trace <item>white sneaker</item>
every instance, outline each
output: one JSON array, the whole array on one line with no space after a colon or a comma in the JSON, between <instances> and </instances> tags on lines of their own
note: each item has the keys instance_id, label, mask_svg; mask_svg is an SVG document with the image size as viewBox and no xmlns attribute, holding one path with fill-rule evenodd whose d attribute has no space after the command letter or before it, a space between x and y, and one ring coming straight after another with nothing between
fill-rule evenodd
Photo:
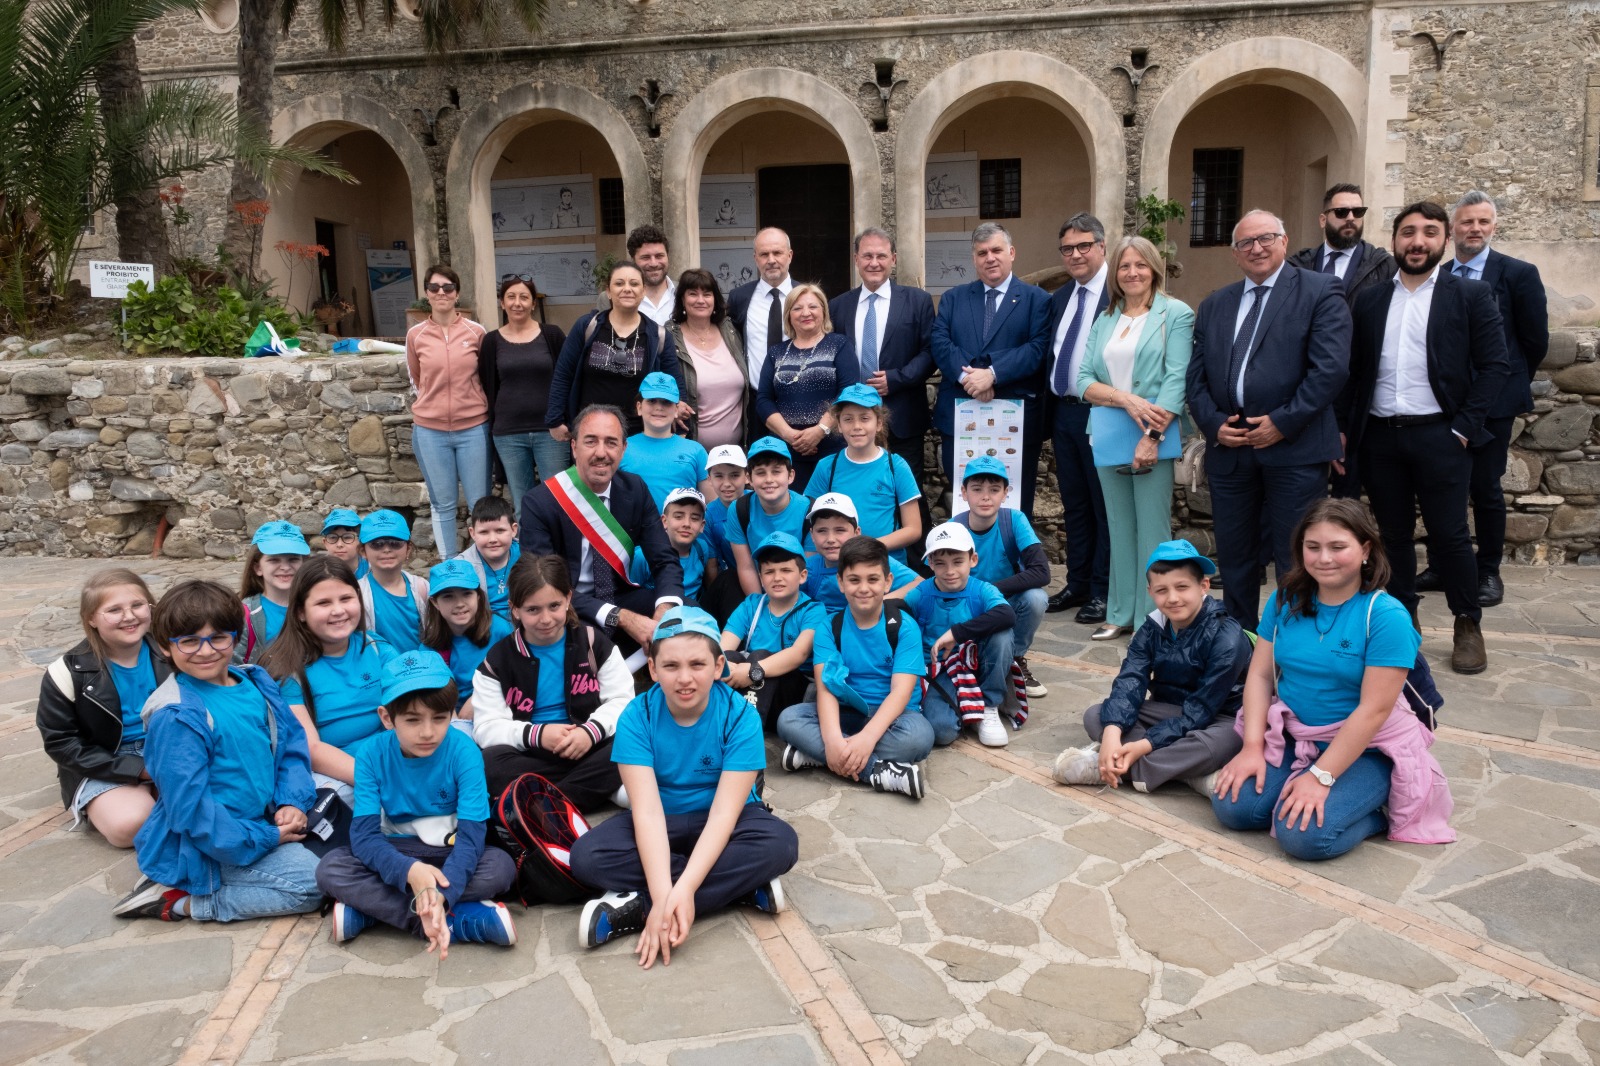
<instances>
[{"instance_id":1,"label":"white sneaker","mask_svg":"<svg viewBox=\"0 0 1600 1066\"><path fill-rule=\"evenodd\" d=\"M1208 799L1213 797L1219 771L1214 771L1209 774L1181 778L1181 782Z\"/></svg>"},{"instance_id":2,"label":"white sneaker","mask_svg":"<svg viewBox=\"0 0 1600 1066\"><path fill-rule=\"evenodd\" d=\"M1097 785L1101 783L1098 765L1100 744L1096 742L1081 748L1068 748L1061 753L1055 761L1052 772L1053 779L1059 783L1070 785Z\"/></svg>"},{"instance_id":3,"label":"white sneaker","mask_svg":"<svg viewBox=\"0 0 1600 1066\"><path fill-rule=\"evenodd\" d=\"M916 800L922 799L925 791L925 783L921 765L882 760L869 780L873 788L881 792L897 792L905 794Z\"/></svg>"},{"instance_id":4,"label":"white sneaker","mask_svg":"<svg viewBox=\"0 0 1600 1066\"><path fill-rule=\"evenodd\" d=\"M631 803L625 786L619 786L610 798L614 805L622 809L631 809Z\"/></svg>"},{"instance_id":5,"label":"white sneaker","mask_svg":"<svg viewBox=\"0 0 1600 1066\"><path fill-rule=\"evenodd\" d=\"M1008 731L996 707L985 707L982 718L976 725L977 738L982 745L990 747L1006 747L1009 742Z\"/></svg>"}]
</instances>

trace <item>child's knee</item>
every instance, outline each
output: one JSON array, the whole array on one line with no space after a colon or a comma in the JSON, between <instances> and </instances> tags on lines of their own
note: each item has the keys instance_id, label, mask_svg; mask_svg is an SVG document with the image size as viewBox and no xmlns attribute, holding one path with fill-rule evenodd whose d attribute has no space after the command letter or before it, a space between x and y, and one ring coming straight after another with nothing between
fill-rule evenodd
<instances>
[{"instance_id":1,"label":"child's knee","mask_svg":"<svg viewBox=\"0 0 1600 1066\"><path fill-rule=\"evenodd\" d=\"M486 847L478 865L475 879L483 882L486 897L497 896L509 890L517 881L517 869L516 864L509 854L495 847Z\"/></svg>"},{"instance_id":2,"label":"child's knee","mask_svg":"<svg viewBox=\"0 0 1600 1066\"><path fill-rule=\"evenodd\" d=\"M1097 703L1087 708L1084 713L1082 721L1084 730L1092 740L1098 740L1104 732L1101 717L1103 703Z\"/></svg>"},{"instance_id":3,"label":"child's knee","mask_svg":"<svg viewBox=\"0 0 1600 1066\"><path fill-rule=\"evenodd\" d=\"M1254 793L1253 783L1247 780L1241 787L1239 798L1234 800L1219 796L1212 797L1212 809L1219 822L1226 828L1241 831L1265 829L1269 826L1272 812L1272 804L1265 801L1264 797Z\"/></svg>"},{"instance_id":4,"label":"child's knee","mask_svg":"<svg viewBox=\"0 0 1600 1066\"><path fill-rule=\"evenodd\" d=\"M1279 820L1276 827L1276 838L1282 851L1289 856L1304 861L1323 861L1349 850L1350 846L1340 847L1339 835L1327 826L1318 827L1314 822L1302 830L1298 825L1291 827Z\"/></svg>"}]
</instances>

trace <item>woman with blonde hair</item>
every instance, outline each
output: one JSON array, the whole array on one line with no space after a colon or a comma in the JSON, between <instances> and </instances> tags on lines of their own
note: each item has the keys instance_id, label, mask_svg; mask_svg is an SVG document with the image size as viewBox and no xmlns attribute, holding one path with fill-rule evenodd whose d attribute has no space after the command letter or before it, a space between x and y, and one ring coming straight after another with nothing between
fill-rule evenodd
<instances>
[{"instance_id":1,"label":"woman with blonde hair","mask_svg":"<svg viewBox=\"0 0 1600 1066\"><path fill-rule=\"evenodd\" d=\"M786 337L770 345L761 376L755 410L760 421L790 447L794 459L795 485L806 485L820 457L839 450L831 406L844 387L860 381L859 362L851 339L833 330L826 297L819 284L796 284L783 304Z\"/></svg>"}]
</instances>

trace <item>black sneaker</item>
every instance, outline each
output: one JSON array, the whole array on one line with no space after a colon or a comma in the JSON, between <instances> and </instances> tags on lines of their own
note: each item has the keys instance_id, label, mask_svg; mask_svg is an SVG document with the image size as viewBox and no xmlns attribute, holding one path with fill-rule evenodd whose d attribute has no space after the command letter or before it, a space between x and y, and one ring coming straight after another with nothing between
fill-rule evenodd
<instances>
[{"instance_id":1,"label":"black sneaker","mask_svg":"<svg viewBox=\"0 0 1600 1066\"><path fill-rule=\"evenodd\" d=\"M616 937L642 931L647 917L648 900L639 892L618 893L610 892L587 903L580 914L580 942L585 947L596 947Z\"/></svg>"},{"instance_id":2,"label":"black sneaker","mask_svg":"<svg viewBox=\"0 0 1600 1066\"><path fill-rule=\"evenodd\" d=\"M736 901L740 905L748 906L769 914L778 914L787 909L785 896L779 878L774 878L748 895Z\"/></svg>"},{"instance_id":3,"label":"black sneaker","mask_svg":"<svg viewBox=\"0 0 1600 1066\"><path fill-rule=\"evenodd\" d=\"M1025 657L1014 657L1015 663L1020 672L1026 694L1031 699L1041 698L1049 694L1046 686L1032 675Z\"/></svg>"},{"instance_id":4,"label":"black sneaker","mask_svg":"<svg viewBox=\"0 0 1600 1066\"><path fill-rule=\"evenodd\" d=\"M786 744L780 760L782 766L786 771L793 772L812 767L826 766L826 762L812 758L791 745Z\"/></svg>"},{"instance_id":5,"label":"black sneaker","mask_svg":"<svg viewBox=\"0 0 1600 1066\"><path fill-rule=\"evenodd\" d=\"M160 884L147 877L142 877L133 890L114 906L112 915L122 918L155 918L165 921L181 921L189 915L174 911L174 905L188 896L187 892Z\"/></svg>"},{"instance_id":6,"label":"black sneaker","mask_svg":"<svg viewBox=\"0 0 1600 1066\"><path fill-rule=\"evenodd\" d=\"M908 764L885 760L881 761L869 780L874 790L882 792L896 792L908 795L913 799L920 801L925 793L925 785L922 767L918 764Z\"/></svg>"}]
</instances>

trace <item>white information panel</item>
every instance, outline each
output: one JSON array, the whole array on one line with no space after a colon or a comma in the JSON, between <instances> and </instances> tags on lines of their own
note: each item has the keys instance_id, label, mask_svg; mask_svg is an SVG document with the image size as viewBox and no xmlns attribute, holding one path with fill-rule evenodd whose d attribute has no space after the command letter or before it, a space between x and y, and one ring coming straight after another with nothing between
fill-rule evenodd
<instances>
[{"instance_id":1,"label":"white information panel","mask_svg":"<svg viewBox=\"0 0 1600 1066\"><path fill-rule=\"evenodd\" d=\"M953 456L957 471L952 480L959 486L968 461L983 454L997 458L1006 466L1009 490L1003 506L1019 510L1024 422L1024 404L1018 400L996 400L985 402L966 398L956 403L954 417ZM952 515L965 512L967 508L958 491L953 494Z\"/></svg>"},{"instance_id":2,"label":"white information panel","mask_svg":"<svg viewBox=\"0 0 1600 1066\"><path fill-rule=\"evenodd\" d=\"M591 235L596 232L597 222L593 176L588 174L506 179L491 182L491 220L496 240L543 236Z\"/></svg>"},{"instance_id":3,"label":"white information panel","mask_svg":"<svg viewBox=\"0 0 1600 1066\"><path fill-rule=\"evenodd\" d=\"M404 336L408 331L406 310L416 298L413 267L409 250L367 248L365 253L374 323L374 331L377 335L389 337Z\"/></svg>"},{"instance_id":4,"label":"white information panel","mask_svg":"<svg viewBox=\"0 0 1600 1066\"><path fill-rule=\"evenodd\" d=\"M135 281L144 281L147 286L153 287L155 283L155 272L152 264L111 261L89 261L91 296L95 298L125 299L129 285Z\"/></svg>"},{"instance_id":5,"label":"white information panel","mask_svg":"<svg viewBox=\"0 0 1600 1066\"><path fill-rule=\"evenodd\" d=\"M545 295L547 304L595 304L597 287L593 272L597 254L593 244L581 245L534 245L514 247L497 247L495 255L497 284L509 275L526 274L532 278L540 294Z\"/></svg>"}]
</instances>

